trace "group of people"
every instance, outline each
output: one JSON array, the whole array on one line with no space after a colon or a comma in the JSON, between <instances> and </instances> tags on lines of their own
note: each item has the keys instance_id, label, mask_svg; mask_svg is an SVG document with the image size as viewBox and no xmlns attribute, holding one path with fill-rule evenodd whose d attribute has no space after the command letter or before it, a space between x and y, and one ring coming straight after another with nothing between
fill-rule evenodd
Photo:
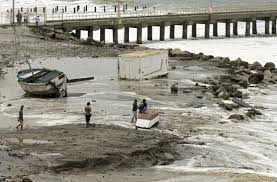
<instances>
[{"instance_id":1,"label":"group of people","mask_svg":"<svg viewBox=\"0 0 277 182\"><path fill-rule=\"evenodd\" d=\"M141 103L138 106L138 102L136 98L133 103L132 112L133 112L133 116L131 122L136 122L138 117L138 111L143 114L147 114L147 103L146 99L143 99ZM91 126L95 127L95 124L90 124L92 108L91 107L91 103L89 102L88 101L84 109L85 111L86 126L87 128ZM18 117L18 121L19 123L16 128L18 130L23 130L23 120L24 122L23 116L23 112L24 106L23 104L20 108Z\"/></svg>"},{"instance_id":2,"label":"group of people","mask_svg":"<svg viewBox=\"0 0 277 182\"><path fill-rule=\"evenodd\" d=\"M136 122L138 117L138 111L143 114L147 114L147 103L146 99L143 99L141 103L138 106L138 102L136 98L133 103L132 112L133 112L133 116L131 122ZM91 124L90 123L91 115L91 111L92 111L90 102L87 102L87 105L85 107L85 113L86 125L87 129ZM95 124L92 124L93 127L95 127Z\"/></svg>"},{"instance_id":3,"label":"group of people","mask_svg":"<svg viewBox=\"0 0 277 182\"><path fill-rule=\"evenodd\" d=\"M133 112L133 116L131 122L135 122L134 121L136 122L137 120L138 110L139 112L140 113L146 114L147 112L147 103L146 99L143 99L141 103L138 105L138 103L137 99L134 99L132 111Z\"/></svg>"},{"instance_id":4,"label":"group of people","mask_svg":"<svg viewBox=\"0 0 277 182\"><path fill-rule=\"evenodd\" d=\"M28 16L25 12L22 16L22 14L19 10L16 16L18 25L21 25L22 21L22 17L23 19L24 25L27 26L28 22Z\"/></svg>"},{"instance_id":5,"label":"group of people","mask_svg":"<svg viewBox=\"0 0 277 182\"><path fill-rule=\"evenodd\" d=\"M27 13L24 13L22 16L22 14L18 9L18 13L16 14L17 24L20 25L22 24L22 17L23 19L24 25L27 26L28 24L28 17ZM39 17L38 15L34 17L33 20L36 24L36 26L38 26L40 21L40 15Z\"/></svg>"}]
</instances>

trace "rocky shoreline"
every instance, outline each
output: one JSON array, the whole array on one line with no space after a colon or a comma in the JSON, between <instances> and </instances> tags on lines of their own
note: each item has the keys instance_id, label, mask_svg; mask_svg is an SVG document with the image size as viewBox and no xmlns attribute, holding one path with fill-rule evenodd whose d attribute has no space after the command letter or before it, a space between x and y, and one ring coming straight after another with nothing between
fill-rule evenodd
<instances>
[{"instance_id":1,"label":"rocky shoreline","mask_svg":"<svg viewBox=\"0 0 277 182\"><path fill-rule=\"evenodd\" d=\"M264 66L257 62L250 64L240 58L231 61L228 57L215 57L212 55L206 55L202 53L197 54L186 51L182 51L179 49L169 50L169 56L173 59L181 60L185 61L192 60L196 60L204 62L210 62L217 66L217 67L226 69L227 74L222 75L218 75L212 78L208 78L202 83L209 85L209 87L206 87L206 91L210 92L216 98L218 98L218 102L219 106L226 110L231 112L232 110L242 108L247 108L246 113L242 114L230 114L229 119L240 120L244 120L247 118L254 119L254 117L258 115L262 115L261 109L265 109L257 106L252 106L244 102L243 99L248 99L249 95L243 91L249 87L257 87L264 88L277 83L277 70L274 63L270 62L266 63ZM174 93L178 92L178 88L175 84L171 87L171 91Z\"/></svg>"}]
</instances>

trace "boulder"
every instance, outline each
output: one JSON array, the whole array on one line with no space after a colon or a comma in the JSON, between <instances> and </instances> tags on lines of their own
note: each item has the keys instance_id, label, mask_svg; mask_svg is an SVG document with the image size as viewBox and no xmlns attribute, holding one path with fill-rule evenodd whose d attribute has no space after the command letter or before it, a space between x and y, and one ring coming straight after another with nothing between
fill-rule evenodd
<instances>
[{"instance_id":1,"label":"boulder","mask_svg":"<svg viewBox=\"0 0 277 182\"><path fill-rule=\"evenodd\" d=\"M262 113L258 110L253 108L249 110L248 110L246 114L249 118L252 118L256 116L257 115L262 115Z\"/></svg>"},{"instance_id":2,"label":"boulder","mask_svg":"<svg viewBox=\"0 0 277 182\"><path fill-rule=\"evenodd\" d=\"M229 57L224 57L222 60L224 64L230 63L230 61Z\"/></svg>"},{"instance_id":3,"label":"boulder","mask_svg":"<svg viewBox=\"0 0 277 182\"><path fill-rule=\"evenodd\" d=\"M241 80L238 84L245 89L248 88L249 84L247 80Z\"/></svg>"},{"instance_id":4,"label":"boulder","mask_svg":"<svg viewBox=\"0 0 277 182\"><path fill-rule=\"evenodd\" d=\"M203 55L202 54L201 59L206 61L210 59L209 58L207 55Z\"/></svg>"},{"instance_id":5,"label":"boulder","mask_svg":"<svg viewBox=\"0 0 277 182\"><path fill-rule=\"evenodd\" d=\"M175 50L171 50L169 53L170 57L192 57L193 55L193 54L187 51L182 51L179 49L173 49Z\"/></svg>"},{"instance_id":6,"label":"boulder","mask_svg":"<svg viewBox=\"0 0 277 182\"><path fill-rule=\"evenodd\" d=\"M237 104L233 103L229 103L221 102L219 105L220 107L227 110L228 111L232 111L234 109L240 108L239 107Z\"/></svg>"},{"instance_id":7,"label":"boulder","mask_svg":"<svg viewBox=\"0 0 277 182\"><path fill-rule=\"evenodd\" d=\"M264 66L265 70L266 69L271 71L276 69L274 68L276 68L274 63L272 62L267 62Z\"/></svg>"},{"instance_id":8,"label":"boulder","mask_svg":"<svg viewBox=\"0 0 277 182\"><path fill-rule=\"evenodd\" d=\"M22 179L22 182L31 182L33 181L29 178L25 177Z\"/></svg>"},{"instance_id":9,"label":"boulder","mask_svg":"<svg viewBox=\"0 0 277 182\"><path fill-rule=\"evenodd\" d=\"M232 101L242 107L251 108L252 108L254 107L240 99L235 98L233 99L232 100Z\"/></svg>"},{"instance_id":10,"label":"boulder","mask_svg":"<svg viewBox=\"0 0 277 182\"><path fill-rule=\"evenodd\" d=\"M244 61L240 58L237 59L233 61L231 61L231 63L233 66L247 68L249 67L249 63L245 61Z\"/></svg>"},{"instance_id":11,"label":"boulder","mask_svg":"<svg viewBox=\"0 0 277 182\"><path fill-rule=\"evenodd\" d=\"M55 38L55 35L57 35L53 32L49 32L51 33L48 33L45 35L51 38Z\"/></svg>"},{"instance_id":12,"label":"boulder","mask_svg":"<svg viewBox=\"0 0 277 182\"><path fill-rule=\"evenodd\" d=\"M228 119L237 120L244 120L245 118L243 115L239 114L234 114L230 115Z\"/></svg>"},{"instance_id":13,"label":"boulder","mask_svg":"<svg viewBox=\"0 0 277 182\"><path fill-rule=\"evenodd\" d=\"M263 66L258 62L254 62L250 67L251 70L258 70L263 68Z\"/></svg>"},{"instance_id":14,"label":"boulder","mask_svg":"<svg viewBox=\"0 0 277 182\"><path fill-rule=\"evenodd\" d=\"M67 40L68 38L69 37L63 34L56 34L55 37L57 40Z\"/></svg>"},{"instance_id":15,"label":"boulder","mask_svg":"<svg viewBox=\"0 0 277 182\"><path fill-rule=\"evenodd\" d=\"M264 73L265 78L272 78L273 76L273 75L270 70L265 70Z\"/></svg>"},{"instance_id":16,"label":"boulder","mask_svg":"<svg viewBox=\"0 0 277 182\"><path fill-rule=\"evenodd\" d=\"M221 91L218 95L218 98L220 98L224 100L226 100L230 98L230 97L229 93L225 91Z\"/></svg>"},{"instance_id":17,"label":"boulder","mask_svg":"<svg viewBox=\"0 0 277 182\"><path fill-rule=\"evenodd\" d=\"M231 97L238 98L242 98L243 94L241 91L237 90L229 93Z\"/></svg>"},{"instance_id":18,"label":"boulder","mask_svg":"<svg viewBox=\"0 0 277 182\"><path fill-rule=\"evenodd\" d=\"M264 77L264 74L260 73L254 73L253 75L252 73L248 79L248 82L251 84L257 84L261 83L264 79L265 75Z\"/></svg>"}]
</instances>

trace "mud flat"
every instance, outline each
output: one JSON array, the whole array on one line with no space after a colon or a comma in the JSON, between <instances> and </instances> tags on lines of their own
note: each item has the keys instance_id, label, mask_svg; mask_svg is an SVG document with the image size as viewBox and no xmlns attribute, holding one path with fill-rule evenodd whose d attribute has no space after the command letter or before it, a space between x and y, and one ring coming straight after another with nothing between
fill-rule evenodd
<instances>
[{"instance_id":1,"label":"mud flat","mask_svg":"<svg viewBox=\"0 0 277 182\"><path fill-rule=\"evenodd\" d=\"M83 125L61 125L63 126L44 127L37 129L30 129L20 132L1 132L1 142L3 146L9 146L2 149L1 153L6 152L8 157L3 159L2 163L5 167L1 168L1 172L5 177L12 176L16 176L32 174L39 172L45 172L45 170L51 173L60 173L67 172L71 174L90 170L95 172L116 171L124 169L143 167L148 167L159 164L168 164L179 158L179 154L176 152L175 147L180 139L178 137L158 132L141 131L113 126L98 125L95 127L87 128ZM12 157L20 159L20 163L8 159ZM17 169L25 166L29 166L21 171Z\"/></svg>"}]
</instances>

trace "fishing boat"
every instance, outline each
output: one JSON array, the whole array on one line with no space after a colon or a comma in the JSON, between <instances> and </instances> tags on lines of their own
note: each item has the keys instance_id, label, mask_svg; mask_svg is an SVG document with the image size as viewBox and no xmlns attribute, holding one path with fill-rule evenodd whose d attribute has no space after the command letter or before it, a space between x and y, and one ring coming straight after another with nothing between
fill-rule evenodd
<instances>
[{"instance_id":1,"label":"fishing boat","mask_svg":"<svg viewBox=\"0 0 277 182\"><path fill-rule=\"evenodd\" d=\"M28 69L22 70L17 73L17 78L18 82L24 91L28 94L36 96L64 97L68 96L67 95L67 78L65 74L64 73L57 70L52 70L44 68L40 69L33 69L32 68Z\"/></svg>"}]
</instances>

